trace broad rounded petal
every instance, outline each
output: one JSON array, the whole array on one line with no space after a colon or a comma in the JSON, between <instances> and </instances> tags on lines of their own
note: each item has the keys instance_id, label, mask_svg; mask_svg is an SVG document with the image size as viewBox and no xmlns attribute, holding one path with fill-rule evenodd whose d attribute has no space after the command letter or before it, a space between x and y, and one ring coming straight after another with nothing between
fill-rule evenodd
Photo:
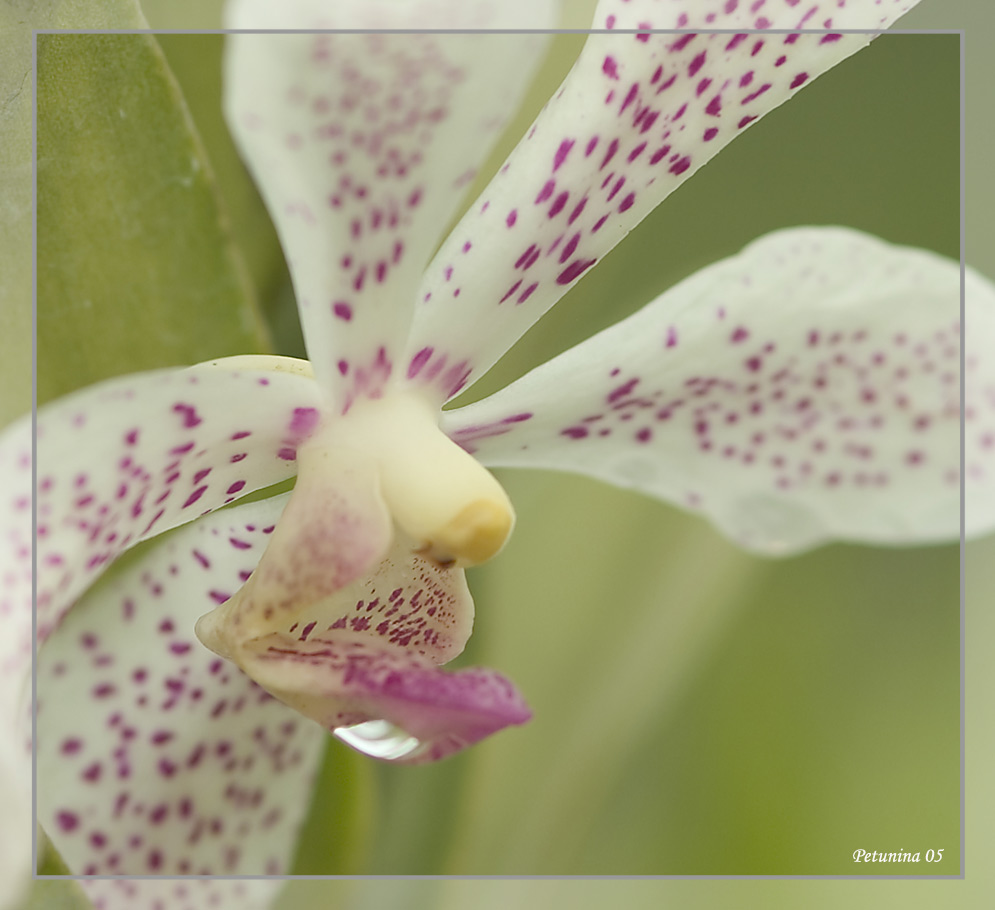
<instances>
[{"instance_id":1,"label":"broad rounded petal","mask_svg":"<svg viewBox=\"0 0 995 910\"><path fill-rule=\"evenodd\" d=\"M308 377L275 369L238 371L203 365L193 369L159 371L116 378L62 398L38 411L37 425L38 636L43 640L68 606L118 554L135 543L209 512L243 495L294 475L297 446L317 423L321 401L316 383Z\"/></svg>"},{"instance_id":2,"label":"broad rounded petal","mask_svg":"<svg viewBox=\"0 0 995 910\"><path fill-rule=\"evenodd\" d=\"M80 886L90 899L96 910L265 910L272 905L284 882L279 880L174 879L161 881L153 879L80 880Z\"/></svg>"},{"instance_id":3,"label":"broad rounded petal","mask_svg":"<svg viewBox=\"0 0 995 910\"><path fill-rule=\"evenodd\" d=\"M403 371L411 382L428 386L440 401L452 397L494 363L561 296L666 197L752 123L871 40L872 34L617 34L610 31L591 35L568 77L487 188L456 227L429 266L421 289ZM600 28L877 28L892 22L911 2L850 2L841 10L833 3L678 2L611 2L601 3L594 25Z\"/></svg>"},{"instance_id":4,"label":"broad rounded petal","mask_svg":"<svg viewBox=\"0 0 995 910\"><path fill-rule=\"evenodd\" d=\"M240 586L254 566L287 499L280 497L216 513L182 529L155 545L121 573L86 594L39 651L37 736L39 820L72 871L87 874L279 874L287 871L325 737L324 732L269 696L238 670L201 646L192 632L197 617Z\"/></svg>"},{"instance_id":5,"label":"broad rounded petal","mask_svg":"<svg viewBox=\"0 0 995 910\"><path fill-rule=\"evenodd\" d=\"M284 245L295 286L307 347L320 381L344 411L357 396L375 396L389 376L407 333L419 278L447 222L509 115L514 112L546 44L546 35L330 33L304 35L243 34L230 36L226 61L226 117L259 184ZM431 28L500 28L529 20L533 28L554 25L555 4L549 0L515 0L499 4L483 0L343 3L298 2L277 4L257 0L233 4L228 23L233 28Z\"/></svg>"},{"instance_id":6,"label":"broad rounded petal","mask_svg":"<svg viewBox=\"0 0 995 910\"><path fill-rule=\"evenodd\" d=\"M234 623L225 604L201 620L197 631L271 693L361 751L378 758L407 763L426 762L445 757L510 724L523 723L531 715L511 683L491 670L471 669L448 673L435 669L461 652L472 628L473 604L462 569L446 568L411 552L411 541L400 538L373 572L289 617L267 634L256 634L252 623Z\"/></svg>"},{"instance_id":7,"label":"broad rounded petal","mask_svg":"<svg viewBox=\"0 0 995 910\"><path fill-rule=\"evenodd\" d=\"M654 495L705 515L742 546L770 553L792 552L832 539L901 544L956 539L959 531L960 281L958 264L928 252L895 246L844 228L797 228L764 236L737 255L694 274L638 313L540 367L489 399L445 415L444 429L486 464L570 469ZM979 352L967 362L967 468L968 534L995 528L995 376L990 359L979 355L995 344L995 287L969 271L967 324Z\"/></svg>"}]
</instances>

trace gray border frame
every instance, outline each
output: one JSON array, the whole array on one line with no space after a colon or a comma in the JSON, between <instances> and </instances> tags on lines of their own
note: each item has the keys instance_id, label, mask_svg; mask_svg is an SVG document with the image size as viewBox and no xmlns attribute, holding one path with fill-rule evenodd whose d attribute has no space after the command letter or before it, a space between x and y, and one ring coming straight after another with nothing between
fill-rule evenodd
<instances>
[{"instance_id":1,"label":"gray border frame","mask_svg":"<svg viewBox=\"0 0 995 910\"><path fill-rule=\"evenodd\" d=\"M755 880L878 881L936 881L966 879L966 840L965 817L966 785L966 560L965 535L965 410L966 388L964 364L966 337L965 285L966 263L966 29L594 29L149 29L32 29L31 74L34 99L31 130L32 254L31 374L32 490L37 488L37 36L53 34L174 35L273 34L364 34L371 33L404 34L640 34L800 34L921 35L959 35L959 172L960 338L960 528L959 551L960 667L960 873L951 875L778 875L774 874L544 875L206 875L64 875L38 874L37 767L37 608L32 611L31 730L33 745L31 799L34 826L32 830L32 881L171 881L202 880L325 881L552 880L556 881L591 880ZM32 605L37 603L37 551L32 547ZM32 496L32 540L37 533L37 500Z\"/></svg>"}]
</instances>

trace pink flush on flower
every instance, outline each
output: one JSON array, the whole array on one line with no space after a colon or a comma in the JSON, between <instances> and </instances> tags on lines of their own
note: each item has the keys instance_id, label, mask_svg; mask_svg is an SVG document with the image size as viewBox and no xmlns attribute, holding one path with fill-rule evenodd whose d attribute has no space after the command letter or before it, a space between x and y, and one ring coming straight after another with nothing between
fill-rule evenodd
<instances>
[{"instance_id":1,"label":"pink flush on flower","mask_svg":"<svg viewBox=\"0 0 995 910\"><path fill-rule=\"evenodd\" d=\"M37 481L39 819L73 871L100 875L284 873L327 730L374 758L411 763L437 760L531 717L514 684L490 669L440 670L464 648L474 611L462 569L497 555L515 525L512 504L487 467L551 468L587 474L700 513L740 545L761 553L791 553L835 539L903 545L958 537L960 484L969 496L968 534L987 532L995 522L995 379L978 353L995 333L995 293L968 269L964 476L959 455L960 278L958 264L842 228L800 228L773 233L681 283L631 317L473 405L443 411L655 206L763 115L862 46L909 7L910 1L786 4L602 0L578 63L495 177L435 252L439 236L522 92L543 47L541 36L337 33L327 29L419 25L430 6L448 28L553 23L551 3L509 3L495 20L487 3L398 4L356 4L243 0L228 7L231 28L318 28L315 34L239 34L228 39L225 114L277 225L290 264L310 362L253 355L111 380L43 407L38 416ZM29 652L31 424L8 429L0 445L7 500L0 614L18 632L5 638L3 674L23 679ZM103 570L130 547L170 529L174 532L92 591ZM246 505L240 497L296 475L295 491ZM104 890L107 906L131 906L117 884ZM20 702L9 698L2 717L20 730ZM215 903L237 905L227 890Z\"/></svg>"}]
</instances>

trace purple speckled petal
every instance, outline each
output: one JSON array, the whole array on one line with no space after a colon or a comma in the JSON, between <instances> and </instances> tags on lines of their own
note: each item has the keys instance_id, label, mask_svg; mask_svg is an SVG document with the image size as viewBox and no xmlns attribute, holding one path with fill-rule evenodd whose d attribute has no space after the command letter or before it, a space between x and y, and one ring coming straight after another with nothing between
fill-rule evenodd
<instances>
[{"instance_id":1,"label":"purple speckled petal","mask_svg":"<svg viewBox=\"0 0 995 910\"><path fill-rule=\"evenodd\" d=\"M799 228L769 234L737 255L694 274L633 316L540 367L491 398L445 415L443 430L488 465L542 467L575 471L654 495L707 516L731 537L748 548L773 553L791 552L835 538L881 543L910 543L957 539L959 526L960 299L958 265L929 252L893 246L844 228ZM995 528L995 374L986 353L995 345L995 287L968 270L968 335L976 349L967 351L966 451L967 531L971 535Z\"/></svg>"},{"instance_id":2,"label":"purple speckled petal","mask_svg":"<svg viewBox=\"0 0 995 910\"><path fill-rule=\"evenodd\" d=\"M328 34L307 35L239 35L230 37L226 62L226 112L231 128L262 190L286 250L310 357L318 378L343 411L358 396L376 396L388 378L407 331L419 278L453 211L525 89L544 48L547 35ZM236 3L228 14L229 27L369 28L493 28L513 26L527 19L532 27L553 26L555 5L549 0L432 0L398 3L253 2Z\"/></svg>"},{"instance_id":3,"label":"purple speckled petal","mask_svg":"<svg viewBox=\"0 0 995 910\"><path fill-rule=\"evenodd\" d=\"M610 32L591 35L571 72L497 175L456 227L429 266L422 285L401 377L428 386L440 402L453 396L489 367L591 267L667 196L752 123L871 40L871 34L621 34ZM594 23L597 28L880 28L899 17L915 0L805 2L708 0L696 3L602 0Z\"/></svg>"},{"instance_id":4,"label":"purple speckled petal","mask_svg":"<svg viewBox=\"0 0 995 910\"><path fill-rule=\"evenodd\" d=\"M133 879L101 880L80 880L79 885L92 902L95 910L265 910L271 906L284 883L277 879L269 880L183 879L179 880Z\"/></svg>"},{"instance_id":5,"label":"purple speckled petal","mask_svg":"<svg viewBox=\"0 0 995 910\"><path fill-rule=\"evenodd\" d=\"M34 829L31 800L30 691L29 687L32 655L32 440L30 419L23 419L4 429L0 437L0 799L0 906L19 908L30 884L31 866L31 833Z\"/></svg>"},{"instance_id":6,"label":"purple speckled petal","mask_svg":"<svg viewBox=\"0 0 995 910\"><path fill-rule=\"evenodd\" d=\"M413 652L353 633L332 631L315 634L302 642L298 636L272 635L255 643L255 652L248 663L254 676L265 688L330 730L380 722L391 724L410 745L401 751L377 756L403 764L417 764L443 759L508 726L526 723L532 714L513 684L492 669L472 668L447 673ZM346 735L341 738L352 745L356 741ZM362 752L377 754L361 746Z\"/></svg>"},{"instance_id":7,"label":"purple speckled petal","mask_svg":"<svg viewBox=\"0 0 995 910\"><path fill-rule=\"evenodd\" d=\"M198 517L255 490L292 476L296 470L296 448L317 422L321 402L316 382L304 376L278 371L236 371L202 366L194 369L161 371L116 378L62 398L38 413L37 465L38 493L38 636L43 640L59 620L63 611L119 553L141 540Z\"/></svg>"},{"instance_id":8,"label":"purple speckled petal","mask_svg":"<svg viewBox=\"0 0 995 910\"><path fill-rule=\"evenodd\" d=\"M267 690L328 729L386 720L417 740L417 749L398 755L379 754L364 747L366 753L407 763L431 761L453 753L508 725L522 723L531 715L511 683L490 670L476 669L445 673L435 667L460 654L472 628L473 604L461 569L443 568L411 552L411 542L400 537L375 571L287 618L281 626L274 620L273 631L260 635L250 622L234 622L223 605L204 620L224 652ZM205 635L204 625L198 625L198 634ZM355 746L355 738L342 737Z\"/></svg>"},{"instance_id":9,"label":"purple speckled petal","mask_svg":"<svg viewBox=\"0 0 995 910\"><path fill-rule=\"evenodd\" d=\"M326 734L267 694L234 667L200 645L192 631L196 618L239 587L254 567L287 500L284 496L219 512L178 530L109 580L89 590L40 650L38 666L38 818L73 872L89 874L279 874L287 871ZM186 905L202 908L213 905L192 896ZM217 906L242 906L227 899Z\"/></svg>"}]
</instances>

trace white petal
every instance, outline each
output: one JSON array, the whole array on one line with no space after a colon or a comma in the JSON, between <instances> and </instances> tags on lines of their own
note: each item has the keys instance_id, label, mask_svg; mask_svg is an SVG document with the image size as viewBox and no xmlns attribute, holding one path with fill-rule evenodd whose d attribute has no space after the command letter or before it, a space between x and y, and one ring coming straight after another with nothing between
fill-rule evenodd
<instances>
[{"instance_id":1,"label":"white petal","mask_svg":"<svg viewBox=\"0 0 995 910\"><path fill-rule=\"evenodd\" d=\"M407 332L419 278L447 222L508 117L514 112L545 46L546 35L320 34L304 35L231 35L226 60L226 117L263 193L286 250L310 357L320 381L344 411L357 396L375 396L389 376ZM528 15L533 26L553 25L555 5L551 0L516 0L498 5L487 0L395 3L235 3L228 18L231 28L427 28L434 22L447 29L507 27Z\"/></svg>"},{"instance_id":2,"label":"white petal","mask_svg":"<svg viewBox=\"0 0 995 910\"><path fill-rule=\"evenodd\" d=\"M871 34L620 34L610 32L590 35L574 68L498 174L453 231L429 267L422 286L403 371L410 381L429 386L440 401L453 396L492 364L589 269L657 205L752 123L871 40ZM895 19L910 3L848 2L844 11L833 2L803 4L740 2L613 2L601 5L594 25L603 28L753 28L763 15L775 28L812 27L879 27Z\"/></svg>"},{"instance_id":3,"label":"white petal","mask_svg":"<svg viewBox=\"0 0 995 910\"><path fill-rule=\"evenodd\" d=\"M897 247L843 228L801 228L768 234L735 256L696 273L635 315L547 363L489 399L445 415L444 430L486 464L570 469L653 495L704 514L744 547L773 553L792 552L833 538L899 544L957 539L959 531L959 270L957 264L925 251ZM967 359L967 533L974 534L995 528L995 375L987 353L995 344L995 287L968 271L968 332L977 353Z\"/></svg>"},{"instance_id":4,"label":"white petal","mask_svg":"<svg viewBox=\"0 0 995 910\"><path fill-rule=\"evenodd\" d=\"M30 884L32 832L30 718L28 700L32 653L32 443L30 422L21 421L5 429L0 436L0 798L0 879L4 884L0 907L16 907Z\"/></svg>"},{"instance_id":5,"label":"white petal","mask_svg":"<svg viewBox=\"0 0 995 910\"><path fill-rule=\"evenodd\" d=\"M321 401L316 383L307 377L281 371L235 370L202 366L191 370L166 370L116 378L69 395L41 409L37 421L38 636L43 640L64 611L110 561L133 544L204 514L252 491L294 475L296 448L318 422ZM24 433L24 423L9 432Z\"/></svg>"},{"instance_id":6,"label":"white petal","mask_svg":"<svg viewBox=\"0 0 995 910\"><path fill-rule=\"evenodd\" d=\"M201 646L192 631L197 617L238 588L253 569L286 502L286 496L222 511L177 531L108 582L85 595L39 651L37 736L39 819L67 864L76 874L285 874L309 800L312 781L325 739L323 731L266 694L238 670Z\"/></svg>"},{"instance_id":7,"label":"white petal","mask_svg":"<svg viewBox=\"0 0 995 910\"><path fill-rule=\"evenodd\" d=\"M108 880L85 880L78 883L92 901L96 910L263 910L273 905L276 895L283 886L282 880L179 879L164 880L146 879L112 879Z\"/></svg>"}]
</instances>

